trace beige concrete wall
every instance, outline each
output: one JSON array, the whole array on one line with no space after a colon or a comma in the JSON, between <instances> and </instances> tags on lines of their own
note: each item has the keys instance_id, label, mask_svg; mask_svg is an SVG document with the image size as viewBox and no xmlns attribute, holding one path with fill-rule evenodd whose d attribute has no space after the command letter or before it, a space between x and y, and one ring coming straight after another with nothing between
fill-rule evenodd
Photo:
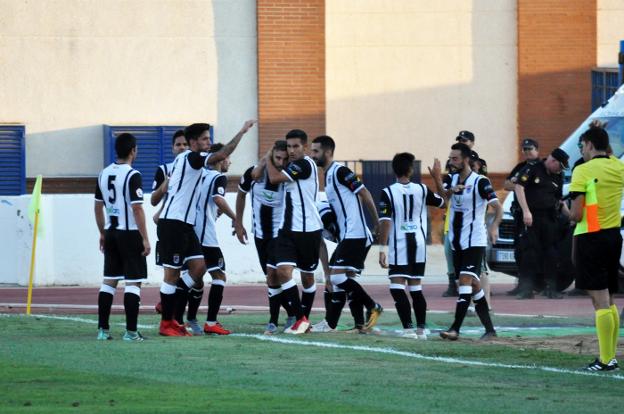
<instances>
[{"instance_id":1,"label":"beige concrete wall","mask_svg":"<svg viewBox=\"0 0 624 414\"><path fill-rule=\"evenodd\" d=\"M244 120L257 114L257 80L255 0L223 0L201 1L175 0L0 0L0 122L19 122L27 125L27 175L43 174L48 176L95 175L102 166L102 124L185 125L194 122L214 123L217 140L228 140L238 131ZM234 156L233 173L241 172L257 159L257 134L252 130Z\"/></svg>"},{"instance_id":2,"label":"beige concrete wall","mask_svg":"<svg viewBox=\"0 0 624 414\"><path fill-rule=\"evenodd\" d=\"M597 54L597 65L601 67L618 67L618 58L619 46L620 40L624 40L624 1L620 0L598 0L597 5L597 39L598 43Z\"/></svg>"},{"instance_id":3,"label":"beige concrete wall","mask_svg":"<svg viewBox=\"0 0 624 414\"><path fill-rule=\"evenodd\" d=\"M398 151L411 151L427 165L436 157L446 158L458 131L467 128L476 134L476 149L488 162L490 171L501 172L510 170L516 162L517 101L516 4L516 0L440 0L435 2L423 0L336 0L326 2L327 32L327 133L337 139L337 159L389 159Z\"/></svg>"}]
</instances>

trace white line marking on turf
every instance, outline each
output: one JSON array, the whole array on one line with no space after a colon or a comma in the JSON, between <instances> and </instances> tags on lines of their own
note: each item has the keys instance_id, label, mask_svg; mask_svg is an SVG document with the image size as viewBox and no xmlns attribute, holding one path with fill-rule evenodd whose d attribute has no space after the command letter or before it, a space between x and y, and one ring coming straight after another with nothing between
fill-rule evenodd
<instances>
[{"instance_id":1,"label":"white line marking on turf","mask_svg":"<svg viewBox=\"0 0 624 414\"><path fill-rule=\"evenodd\" d=\"M96 324L99 322L94 319L90 319L75 317L58 316L52 315L32 314L31 317L46 319L50 319L66 321L77 322L91 324ZM136 328L145 329L154 329L158 326L154 325L148 325L138 324ZM0 313L0 316L5 317L23 317L28 315L18 314L10 314ZM125 323L116 323L112 325L121 326L125 326Z\"/></svg>"},{"instance_id":2,"label":"white line marking on turf","mask_svg":"<svg viewBox=\"0 0 624 414\"><path fill-rule=\"evenodd\" d=\"M587 372L533 365L519 365L495 363L444 357L430 356L411 352L401 351L391 348L383 348L342 344L327 342L307 341L279 338L272 336L245 334L233 334L229 336L254 338L263 341L279 343L284 344L325 348L343 349L350 350L401 356L417 359L450 364L459 364L476 366L497 368L516 369L536 370L548 372L586 376L595 376L620 380L624 380L624 376L616 374L603 375L598 373Z\"/></svg>"}]
</instances>

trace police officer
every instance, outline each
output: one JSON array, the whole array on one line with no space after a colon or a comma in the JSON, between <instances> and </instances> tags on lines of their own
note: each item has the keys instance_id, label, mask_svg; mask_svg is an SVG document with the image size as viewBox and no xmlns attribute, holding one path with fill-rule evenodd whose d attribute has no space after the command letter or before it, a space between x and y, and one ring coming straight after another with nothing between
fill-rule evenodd
<instances>
[{"instance_id":1,"label":"police officer","mask_svg":"<svg viewBox=\"0 0 624 414\"><path fill-rule=\"evenodd\" d=\"M522 259L519 263L520 278L525 280L525 284L517 297L521 299L532 298L539 274L543 274L546 285L545 295L551 299L559 299L563 297L555 288L557 255L556 247L558 230L557 217L561 208L567 209L561 201L563 183L562 170L568 167L569 156L559 148L555 148L547 158L533 164L528 164L519 172L515 188L515 194L521 209L524 228L518 239L519 247L522 251Z\"/></svg>"},{"instance_id":2,"label":"police officer","mask_svg":"<svg viewBox=\"0 0 624 414\"><path fill-rule=\"evenodd\" d=\"M522 142L522 153L524 160L517 164L506 178L504 184L504 189L508 191L514 191L518 178L520 172L528 165L532 165L540 161L539 154L539 145L537 141L531 138L525 138ZM515 258L518 263L522 259L522 252L518 247L518 242L519 236L524 229L522 210L515 196L511 206L511 213L514 219L514 238ZM507 295L514 296L524 290L525 281L519 275L518 284L515 288L507 292Z\"/></svg>"}]
</instances>

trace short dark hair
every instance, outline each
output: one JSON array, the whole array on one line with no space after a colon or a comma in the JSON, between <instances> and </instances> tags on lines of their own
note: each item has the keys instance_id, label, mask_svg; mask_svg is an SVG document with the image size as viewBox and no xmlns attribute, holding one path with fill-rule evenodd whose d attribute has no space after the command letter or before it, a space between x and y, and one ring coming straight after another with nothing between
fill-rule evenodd
<instances>
[{"instance_id":1,"label":"short dark hair","mask_svg":"<svg viewBox=\"0 0 624 414\"><path fill-rule=\"evenodd\" d=\"M453 150L458 150L460 151L463 158L470 158L472 153L472 150L466 144L462 143L456 143L451 146L452 151Z\"/></svg>"},{"instance_id":2,"label":"short dark hair","mask_svg":"<svg viewBox=\"0 0 624 414\"><path fill-rule=\"evenodd\" d=\"M128 157L133 149L136 148L136 140L135 136L129 133L122 133L116 137L115 144L115 148L116 154L119 159L124 159Z\"/></svg>"},{"instance_id":3,"label":"short dark hair","mask_svg":"<svg viewBox=\"0 0 624 414\"><path fill-rule=\"evenodd\" d=\"M172 139L172 146L174 145L177 138L182 136L183 137L185 136L184 131L185 130L178 130L173 134Z\"/></svg>"},{"instance_id":4,"label":"short dark hair","mask_svg":"<svg viewBox=\"0 0 624 414\"><path fill-rule=\"evenodd\" d=\"M321 148L324 150L331 150L333 154L335 147L335 142L331 137L326 135L316 137L313 141L313 143L317 143L320 144Z\"/></svg>"},{"instance_id":5,"label":"short dark hair","mask_svg":"<svg viewBox=\"0 0 624 414\"><path fill-rule=\"evenodd\" d=\"M288 141L288 139L292 139L299 138L302 144L306 144L307 142L307 135L303 130L297 129L293 129L287 133L285 137Z\"/></svg>"},{"instance_id":6,"label":"short dark hair","mask_svg":"<svg viewBox=\"0 0 624 414\"><path fill-rule=\"evenodd\" d=\"M603 128L592 126L580 136L582 141L591 142L596 150L601 151L607 151L609 146L609 137L607 132Z\"/></svg>"},{"instance_id":7,"label":"short dark hair","mask_svg":"<svg viewBox=\"0 0 624 414\"><path fill-rule=\"evenodd\" d=\"M211 153L215 153L219 151L223 148L224 148L224 144L220 143L216 143L211 145L208 152Z\"/></svg>"},{"instance_id":8,"label":"short dark hair","mask_svg":"<svg viewBox=\"0 0 624 414\"><path fill-rule=\"evenodd\" d=\"M185 137L186 137L187 141L196 140L206 131L210 131L211 125L207 123L195 123L186 127L183 132Z\"/></svg>"},{"instance_id":9,"label":"short dark hair","mask_svg":"<svg viewBox=\"0 0 624 414\"><path fill-rule=\"evenodd\" d=\"M410 168L414 168L414 163L415 157L413 154L406 152L401 153L397 153L393 158L392 163L392 167L394 172L397 177L404 177L409 174Z\"/></svg>"},{"instance_id":10,"label":"short dark hair","mask_svg":"<svg viewBox=\"0 0 624 414\"><path fill-rule=\"evenodd\" d=\"M274 151L287 151L287 141L285 140L276 140L272 149Z\"/></svg>"}]
</instances>

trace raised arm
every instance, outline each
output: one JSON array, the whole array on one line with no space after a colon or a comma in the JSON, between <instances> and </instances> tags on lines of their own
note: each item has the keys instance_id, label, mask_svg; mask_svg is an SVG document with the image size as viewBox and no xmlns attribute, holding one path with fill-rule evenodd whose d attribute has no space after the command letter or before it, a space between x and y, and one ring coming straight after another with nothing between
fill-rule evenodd
<instances>
[{"instance_id":1,"label":"raised arm","mask_svg":"<svg viewBox=\"0 0 624 414\"><path fill-rule=\"evenodd\" d=\"M209 164L214 164L226 158L233 153L242 138L245 134L257 121L255 120L247 120L244 124L240 131L220 150L212 154L208 161Z\"/></svg>"}]
</instances>

